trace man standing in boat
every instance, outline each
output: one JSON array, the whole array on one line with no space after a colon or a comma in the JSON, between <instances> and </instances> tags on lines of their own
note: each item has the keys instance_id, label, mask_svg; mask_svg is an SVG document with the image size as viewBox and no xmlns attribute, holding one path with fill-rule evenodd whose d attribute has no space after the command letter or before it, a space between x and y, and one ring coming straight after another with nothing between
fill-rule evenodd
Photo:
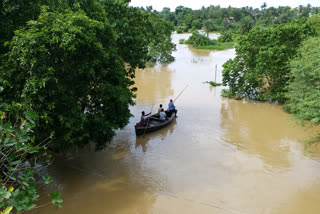
<instances>
[{"instance_id":1,"label":"man standing in boat","mask_svg":"<svg viewBox=\"0 0 320 214\"><path fill-rule=\"evenodd\" d=\"M146 115L144 111L142 111L141 119L140 122L139 122L141 126L145 126L146 124L146 116L150 115L151 113L151 112L147 114Z\"/></svg>"},{"instance_id":2,"label":"man standing in boat","mask_svg":"<svg viewBox=\"0 0 320 214\"><path fill-rule=\"evenodd\" d=\"M171 114L168 116L171 116L172 113L175 113L175 117L177 117L177 111L175 107L174 103L172 99L170 99L170 101L168 105L169 114Z\"/></svg>"}]
</instances>

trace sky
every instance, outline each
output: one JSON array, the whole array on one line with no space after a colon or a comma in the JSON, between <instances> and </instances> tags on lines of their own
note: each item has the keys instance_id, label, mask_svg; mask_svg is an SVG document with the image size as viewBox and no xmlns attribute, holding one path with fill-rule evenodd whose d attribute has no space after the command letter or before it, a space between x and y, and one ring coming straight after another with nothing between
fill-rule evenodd
<instances>
[{"instance_id":1,"label":"sky","mask_svg":"<svg viewBox=\"0 0 320 214\"><path fill-rule=\"evenodd\" d=\"M242 7L247 6L255 8L259 8L265 1L268 7L289 6L294 8L300 5L306 6L309 2L313 7L320 7L320 0L131 0L130 6L141 6L145 7L148 6L152 6L154 10L161 11L165 7L169 7L173 12L176 7L181 5L187 7L194 9L199 9L203 6L207 7L211 5L215 5L215 6L219 5L222 7L226 7L230 6L239 8Z\"/></svg>"}]
</instances>

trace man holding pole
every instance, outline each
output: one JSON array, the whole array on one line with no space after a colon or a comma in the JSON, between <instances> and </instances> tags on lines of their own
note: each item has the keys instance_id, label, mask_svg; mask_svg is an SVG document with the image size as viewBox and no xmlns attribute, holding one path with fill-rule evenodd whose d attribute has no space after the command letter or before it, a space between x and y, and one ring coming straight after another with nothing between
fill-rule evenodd
<instances>
[{"instance_id":1,"label":"man holding pole","mask_svg":"<svg viewBox=\"0 0 320 214\"><path fill-rule=\"evenodd\" d=\"M175 113L175 117L177 117L177 110L175 108L174 103L172 99L170 99L170 101L168 105L168 110L170 114L169 116L171 116L172 113Z\"/></svg>"}]
</instances>

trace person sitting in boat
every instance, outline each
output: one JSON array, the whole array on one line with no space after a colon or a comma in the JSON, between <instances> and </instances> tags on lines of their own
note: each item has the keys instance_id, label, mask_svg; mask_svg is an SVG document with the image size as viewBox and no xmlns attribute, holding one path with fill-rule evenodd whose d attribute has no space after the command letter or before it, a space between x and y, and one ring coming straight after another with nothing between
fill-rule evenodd
<instances>
[{"instance_id":1,"label":"person sitting in boat","mask_svg":"<svg viewBox=\"0 0 320 214\"><path fill-rule=\"evenodd\" d=\"M170 101L168 105L169 116L171 116L173 112L174 114L175 112L175 117L177 117L177 111L175 107L174 103L172 99L170 99Z\"/></svg>"},{"instance_id":2,"label":"person sitting in boat","mask_svg":"<svg viewBox=\"0 0 320 214\"><path fill-rule=\"evenodd\" d=\"M161 109L161 110L159 114L159 118L161 121L165 121L167 119L166 112L165 114L164 109Z\"/></svg>"},{"instance_id":3,"label":"person sitting in boat","mask_svg":"<svg viewBox=\"0 0 320 214\"><path fill-rule=\"evenodd\" d=\"M163 104L160 104L158 110L158 116L160 116L160 112L163 110L162 105Z\"/></svg>"},{"instance_id":4,"label":"person sitting in boat","mask_svg":"<svg viewBox=\"0 0 320 214\"><path fill-rule=\"evenodd\" d=\"M142 111L141 119L140 122L139 122L141 126L145 126L146 124L146 116L150 115L151 113L151 112L147 114L146 115L144 111Z\"/></svg>"}]
</instances>

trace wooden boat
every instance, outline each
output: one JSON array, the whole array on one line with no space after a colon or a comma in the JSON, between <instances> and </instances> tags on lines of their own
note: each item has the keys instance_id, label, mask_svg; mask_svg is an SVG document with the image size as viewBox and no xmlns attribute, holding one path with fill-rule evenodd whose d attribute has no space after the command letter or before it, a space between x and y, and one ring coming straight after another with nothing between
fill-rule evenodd
<instances>
[{"instance_id":1,"label":"wooden boat","mask_svg":"<svg viewBox=\"0 0 320 214\"><path fill-rule=\"evenodd\" d=\"M140 125L138 122L135 126L135 131L137 136L142 135L145 133L147 133L155 131L163 128L170 124L175 118L175 114L173 112L169 118L164 121L162 121L158 118L158 114L156 113L146 118L146 121L147 125L145 126L140 126Z\"/></svg>"}]
</instances>

